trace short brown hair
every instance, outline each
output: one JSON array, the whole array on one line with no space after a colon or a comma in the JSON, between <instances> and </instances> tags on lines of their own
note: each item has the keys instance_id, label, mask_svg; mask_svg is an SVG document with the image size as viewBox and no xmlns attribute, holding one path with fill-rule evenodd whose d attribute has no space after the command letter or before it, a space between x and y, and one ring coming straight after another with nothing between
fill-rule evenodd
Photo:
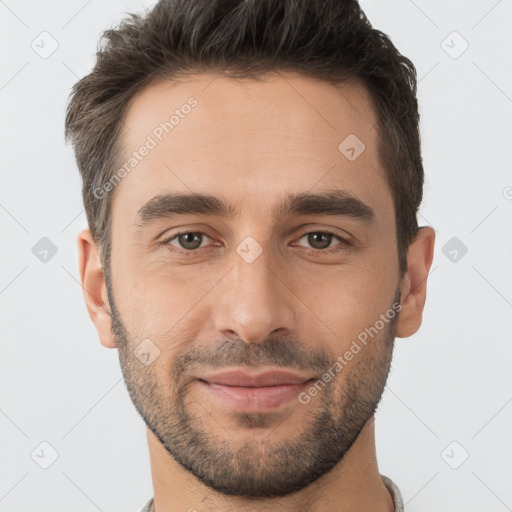
<instances>
[{"instance_id":1,"label":"short brown hair","mask_svg":"<svg viewBox=\"0 0 512 512\"><path fill-rule=\"evenodd\" d=\"M72 88L65 121L66 140L71 140L83 182L82 193L89 226L101 249L103 265L109 271L111 233L110 209L112 192L99 199L94 192L110 179L120 163L119 139L129 99L155 79L164 78L172 79L184 74L212 71L236 78L256 78L273 71L293 71L334 84L353 79L361 81L370 93L378 120L379 154L394 201L400 273L407 269L407 248L418 232L417 213L422 197L424 175L421 155L418 106L416 96L417 79L414 65L398 51L386 34L373 28L356 0L162 0L143 15L131 14L116 28L104 32L99 44L96 63L91 73L79 80Z\"/></svg>"}]
</instances>

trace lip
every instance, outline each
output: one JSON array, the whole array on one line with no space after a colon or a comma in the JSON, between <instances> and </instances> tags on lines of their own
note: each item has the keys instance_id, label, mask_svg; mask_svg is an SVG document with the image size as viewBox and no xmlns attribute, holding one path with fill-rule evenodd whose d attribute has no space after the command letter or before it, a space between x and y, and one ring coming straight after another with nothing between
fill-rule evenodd
<instances>
[{"instance_id":1,"label":"lip","mask_svg":"<svg viewBox=\"0 0 512 512\"><path fill-rule=\"evenodd\" d=\"M298 397L301 391L307 387L314 378L309 376L301 375L290 371L278 369L267 370L257 373L248 373L243 370L236 369L212 374L204 375L198 378L198 382L211 399L235 411L252 412L269 412Z\"/></svg>"},{"instance_id":2,"label":"lip","mask_svg":"<svg viewBox=\"0 0 512 512\"><path fill-rule=\"evenodd\" d=\"M209 374L199 377L203 380L212 384L216 384L228 386L255 387L262 387L301 384L311 379L312 377L298 374L288 370L276 369L269 369L255 373L249 373L241 369L233 369L215 373Z\"/></svg>"}]
</instances>

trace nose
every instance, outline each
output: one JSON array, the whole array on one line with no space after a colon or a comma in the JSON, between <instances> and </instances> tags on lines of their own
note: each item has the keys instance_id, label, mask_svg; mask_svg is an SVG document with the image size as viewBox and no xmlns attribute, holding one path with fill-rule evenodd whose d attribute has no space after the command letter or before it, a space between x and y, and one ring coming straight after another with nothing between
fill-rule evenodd
<instances>
[{"instance_id":1,"label":"nose","mask_svg":"<svg viewBox=\"0 0 512 512\"><path fill-rule=\"evenodd\" d=\"M294 296L290 289L291 285L289 274L281 272L275 262L272 262L268 251L263 251L254 261L248 262L235 253L233 257L233 267L223 280L219 289L219 300L215 309L215 329L224 336L234 339L241 339L248 343L258 343L264 340L271 334L287 335L296 329L297 306L293 304Z\"/></svg>"}]
</instances>

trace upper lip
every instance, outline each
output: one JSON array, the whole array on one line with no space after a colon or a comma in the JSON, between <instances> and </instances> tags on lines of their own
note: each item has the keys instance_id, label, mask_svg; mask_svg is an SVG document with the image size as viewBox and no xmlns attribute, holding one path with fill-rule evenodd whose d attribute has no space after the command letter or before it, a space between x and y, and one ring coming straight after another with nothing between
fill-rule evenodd
<instances>
[{"instance_id":1,"label":"upper lip","mask_svg":"<svg viewBox=\"0 0 512 512\"><path fill-rule=\"evenodd\" d=\"M206 381L210 383L230 386L257 387L297 384L303 383L311 379L312 377L298 374L288 370L278 369L267 370L256 373L249 373L240 369L232 369L200 376L200 380Z\"/></svg>"}]
</instances>

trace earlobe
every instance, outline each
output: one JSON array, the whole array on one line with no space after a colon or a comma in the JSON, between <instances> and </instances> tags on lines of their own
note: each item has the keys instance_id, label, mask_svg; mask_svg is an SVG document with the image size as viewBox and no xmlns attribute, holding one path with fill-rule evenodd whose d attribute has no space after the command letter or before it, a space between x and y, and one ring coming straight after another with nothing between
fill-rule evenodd
<instances>
[{"instance_id":1,"label":"earlobe","mask_svg":"<svg viewBox=\"0 0 512 512\"><path fill-rule=\"evenodd\" d=\"M416 237L409 247L407 261L408 265L408 269L403 278L401 284L401 302L402 308L396 326L396 336L404 338L412 335L418 330L421 324L423 311L426 299L427 278L432 264L435 238L435 231L430 227L421 227L418 232Z\"/></svg>"},{"instance_id":2,"label":"earlobe","mask_svg":"<svg viewBox=\"0 0 512 512\"><path fill-rule=\"evenodd\" d=\"M95 325L102 345L108 348L116 348L115 340L112 331L112 326L104 273L102 268L99 248L94 240L90 229L83 229L78 236L78 248L79 272L85 301L88 312L91 319Z\"/></svg>"}]
</instances>

